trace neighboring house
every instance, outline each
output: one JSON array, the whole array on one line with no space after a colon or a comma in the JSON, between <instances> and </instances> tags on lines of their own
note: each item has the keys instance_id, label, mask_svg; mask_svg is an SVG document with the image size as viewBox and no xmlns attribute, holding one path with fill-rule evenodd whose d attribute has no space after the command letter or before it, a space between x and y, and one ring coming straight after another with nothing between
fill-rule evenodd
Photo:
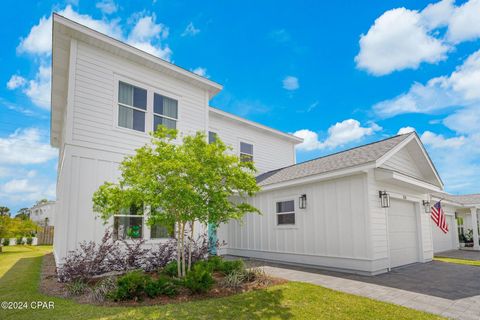
<instances>
[{"instance_id":1,"label":"neighboring house","mask_svg":"<svg viewBox=\"0 0 480 320\"><path fill-rule=\"evenodd\" d=\"M36 223L41 226L55 226L55 201L46 201L44 202L39 202L29 209L30 211L30 219Z\"/></svg>"},{"instance_id":2,"label":"neighboring house","mask_svg":"<svg viewBox=\"0 0 480 320\"><path fill-rule=\"evenodd\" d=\"M296 165L295 147L302 139L210 107L208 101L222 89L221 85L60 16L53 14L51 145L59 149L59 156L54 254L58 263L82 241L100 240L107 226L112 226L115 238L125 238L128 229L133 227L150 245L170 236L161 225L147 227L145 216L138 216L139 211L121 212L105 225L92 211L92 195L104 181L115 181L119 175L118 165L124 158L149 141L148 132L159 124L178 129L182 135L203 131L213 140L216 135L233 148L233 152L246 160L253 160L260 173L257 180L262 189L250 202L263 213L246 215L243 223L233 222L220 226L217 237L228 242L220 253L369 274L378 274L406 264L431 261L434 250L430 213L423 206L433 192L442 192L444 186L422 143L415 133L401 135Z\"/></svg>"}]
</instances>

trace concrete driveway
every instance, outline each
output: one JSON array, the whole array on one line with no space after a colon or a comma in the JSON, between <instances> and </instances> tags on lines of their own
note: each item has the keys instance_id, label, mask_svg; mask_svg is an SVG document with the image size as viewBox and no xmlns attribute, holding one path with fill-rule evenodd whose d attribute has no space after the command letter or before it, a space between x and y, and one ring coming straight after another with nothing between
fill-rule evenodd
<instances>
[{"instance_id":1,"label":"concrete driveway","mask_svg":"<svg viewBox=\"0 0 480 320\"><path fill-rule=\"evenodd\" d=\"M420 263L394 269L388 273L376 276L362 276L322 270L266 263L262 265L265 271L273 276L284 278L293 281L300 281L319 285L336 290L354 294L444 316L455 319L476 320L480 319L480 267L461 265L436 261L422 264Z\"/></svg>"}]
</instances>

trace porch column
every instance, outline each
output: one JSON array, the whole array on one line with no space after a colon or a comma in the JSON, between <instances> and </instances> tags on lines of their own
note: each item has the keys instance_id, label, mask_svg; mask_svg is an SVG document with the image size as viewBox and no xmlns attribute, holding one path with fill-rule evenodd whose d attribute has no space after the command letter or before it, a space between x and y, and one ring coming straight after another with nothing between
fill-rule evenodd
<instances>
[{"instance_id":1,"label":"porch column","mask_svg":"<svg viewBox=\"0 0 480 320\"><path fill-rule=\"evenodd\" d=\"M473 208L471 208L471 218L473 234L473 240L474 242L473 249L478 250L480 250L479 239L478 229L477 218L477 208L475 207Z\"/></svg>"}]
</instances>

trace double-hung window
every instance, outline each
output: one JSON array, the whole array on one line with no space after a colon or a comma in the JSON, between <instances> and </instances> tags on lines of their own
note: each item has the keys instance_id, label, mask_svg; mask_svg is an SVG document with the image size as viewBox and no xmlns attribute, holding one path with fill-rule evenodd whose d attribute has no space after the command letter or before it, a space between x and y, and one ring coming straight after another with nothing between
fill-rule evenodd
<instances>
[{"instance_id":1,"label":"double-hung window","mask_svg":"<svg viewBox=\"0 0 480 320\"><path fill-rule=\"evenodd\" d=\"M240 160L243 162L252 162L253 160L253 145L248 143L242 142L240 142Z\"/></svg>"},{"instance_id":2,"label":"double-hung window","mask_svg":"<svg viewBox=\"0 0 480 320\"><path fill-rule=\"evenodd\" d=\"M295 223L295 209L294 200L287 200L289 201L284 201L276 202L277 225L294 225Z\"/></svg>"},{"instance_id":3,"label":"double-hung window","mask_svg":"<svg viewBox=\"0 0 480 320\"><path fill-rule=\"evenodd\" d=\"M123 82L119 82L118 97L118 126L138 131L145 132L145 116L147 109L147 90Z\"/></svg>"},{"instance_id":4,"label":"double-hung window","mask_svg":"<svg viewBox=\"0 0 480 320\"><path fill-rule=\"evenodd\" d=\"M156 130L159 125L163 125L168 128L172 129L176 129L177 125L178 117L178 101L174 99L169 98L156 93L154 93L154 128L152 129Z\"/></svg>"},{"instance_id":5,"label":"double-hung window","mask_svg":"<svg viewBox=\"0 0 480 320\"><path fill-rule=\"evenodd\" d=\"M132 205L130 208L121 210L118 214L114 216L114 221L113 236L114 240L133 239L143 238L143 229L144 221L143 210L143 206L138 206Z\"/></svg>"},{"instance_id":6,"label":"double-hung window","mask_svg":"<svg viewBox=\"0 0 480 320\"><path fill-rule=\"evenodd\" d=\"M217 133L210 131L208 133L208 142L209 144L214 143L217 139Z\"/></svg>"}]
</instances>

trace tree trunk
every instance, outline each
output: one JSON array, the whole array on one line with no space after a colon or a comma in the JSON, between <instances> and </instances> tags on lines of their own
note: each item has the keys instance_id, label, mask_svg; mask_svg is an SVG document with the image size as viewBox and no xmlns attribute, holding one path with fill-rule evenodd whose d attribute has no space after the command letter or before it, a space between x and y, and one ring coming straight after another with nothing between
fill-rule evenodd
<instances>
[{"instance_id":1,"label":"tree trunk","mask_svg":"<svg viewBox=\"0 0 480 320\"><path fill-rule=\"evenodd\" d=\"M191 228L189 244L188 261L188 272L192 271L191 270L192 247L194 234L194 221L192 221L191 224Z\"/></svg>"},{"instance_id":2,"label":"tree trunk","mask_svg":"<svg viewBox=\"0 0 480 320\"><path fill-rule=\"evenodd\" d=\"M182 275L181 274L181 245L180 241L181 237L181 227L182 226L178 225L177 230L177 272L179 279Z\"/></svg>"},{"instance_id":3,"label":"tree trunk","mask_svg":"<svg viewBox=\"0 0 480 320\"><path fill-rule=\"evenodd\" d=\"M182 225L182 239L181 244L182 262L182 276L183 278L186 274L185 265L185 240L184 242L185 234L185 230L186 222L183 222Z\"/></svg>"}]
</instances>

